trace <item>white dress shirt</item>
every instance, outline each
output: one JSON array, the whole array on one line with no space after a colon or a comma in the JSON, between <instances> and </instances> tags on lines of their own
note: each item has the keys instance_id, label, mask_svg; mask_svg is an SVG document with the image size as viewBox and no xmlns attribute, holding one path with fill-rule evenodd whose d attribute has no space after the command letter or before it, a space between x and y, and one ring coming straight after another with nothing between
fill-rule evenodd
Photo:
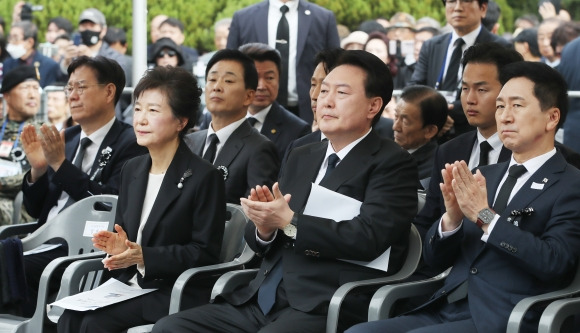
<instances>
[{"instance_id":1,"label":"white dress shirt","mask_svg":"<svg viewBox=\"0 0 580 333\"><path fill-rule=\"evenodd\" d=\"M86 137L90 139L92 143L86 147L82 163L82 171L88 174L90 174L92 166L94 163L95 159L99 152L99 149L104 139L114 123L116 118L114 116L110 121L87 137L85 132L81 130L80 139L81 140ZM61 195L58 200L56 205L50 210L46 220L49 221L53 218L63 209L69 198L68 192L62 191ZM72 163L77 156L80 148L80 141L76 151Z\"/></svg>"},{"instance_id":2,"label":"white dress shirt","mask_svg":"<svg viewBox=\"0 0 580 333\"><path fill-rule=\"evenodd\" d=\"M278 25L282 15L280 9L284 4L290 9L285 15L289 25L290 42L289 49L288 78L288 105L293 106L298 105L298 97L296 81L296 60L297 52L298 30L298 10L299 0L290 0L284 3L278 0L269 0L268 25L268 45L276 49L276 38Z\"/></svg>"},{"instance_id":3,"label":"white dress shirt","mask_svg":"<svg viewBox=\"0 0 580 333\"><path fill-rule=\"evenodd\" d=\"M269 112L271 110L272 104L270 104L270 105L263 109L259 111L253 115L248 111L246 117L247 118L253 117L257 120L253 127L259 132L261 132L262 127Z\"/></svg>"},{"instance_id":4,"label":"white dress shirt","mask_svg":"<svg viewBox=\"0 0 580 333\"><path fill-rule=\"evenodd\" d=\"M217 131L217 132L213 130L212 123L209 125L206 138L206 142L201 156L203 156L208 148L210 143L209 136L214 133L215 133L219 140L219 142L216 147L216 152L213 163L217 157L221 149L225 143L231 135L247 118L242 118L232 123Z\"/></svg>"},{"instance_id":5,"label":"white dress shirt","mask_svg":"<svg viewBox=\"0 0 580 333\"><path fill-rule=\"evenodd\" d=\"M488 155L488 163L489 165L497 163L499 158L500 153L503 147L503 143L501 141L497 132L495 133L486 140L477 129L477 139L474 143L471 153L468 166L471 171L479 165L480 151L480 144L484 141L488 142L492 148Z\"/></svg>"}]
</instances>

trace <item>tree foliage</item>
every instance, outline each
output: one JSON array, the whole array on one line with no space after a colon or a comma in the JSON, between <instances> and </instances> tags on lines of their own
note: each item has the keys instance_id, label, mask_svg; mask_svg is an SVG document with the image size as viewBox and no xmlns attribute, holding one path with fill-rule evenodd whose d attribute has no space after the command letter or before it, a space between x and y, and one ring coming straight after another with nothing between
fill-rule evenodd
<instances>
[{"instance_id":1,"label":"tree foliage","mask_svg":"<svg viewBox=\"0 0 580 333\"><path fill-rule=\"evenodd\" d=\"M164 14L178 18L183 22L186 28L186 39L185 44L205 51L213 49L213 23L222 18L231 17L236 10L264 0L148 0L148 20L159 14ZM445 24L444 9L441 0L313 0L311 1L331 10L335 13L338 23L343 24L353 30L363 21L380 17L389 18L397 12L401 11L413 14L417 19L424 16L430 16ZM108 25L122 28L127 31L129 41L131 45L132 27L132 2L127 0L85 0L65 1L43 0L30 0L34 4L44 5L44 11L34 13L34 20L39 28L39 40L44 42L44 35L48 21L54 16L62 16L70 20L75 26L79 16L83 9L93 7L100 9L106 16ZM516 17L528 13L537 14L538 0L496 0L502 11L501 26L503 31L511 31ZM13 5L19 0L2 0L0 4L0 13L10 25ZM563 0L562 6L568 10L576 18L580 17L580 0Z\"/></svg>"}]
</instances>

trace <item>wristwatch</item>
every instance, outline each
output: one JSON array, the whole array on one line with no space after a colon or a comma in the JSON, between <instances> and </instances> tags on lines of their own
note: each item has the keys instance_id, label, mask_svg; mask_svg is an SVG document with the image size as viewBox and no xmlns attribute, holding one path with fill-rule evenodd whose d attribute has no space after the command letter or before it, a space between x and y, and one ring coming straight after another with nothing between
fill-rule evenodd
<instances>
[{"instance_id":1,"label":"wristwatch","mask_svg":"<svg viewBox=\"0 0 580 333\"><path fill-rule=\"evenodd\" d=\"M291 222L282 229L283 233L287 236L294 239L295 238L297 233L297 228L296 226L297 222L297 218L295 214L292 218Z\"/></svg>"},{"instance_id":2,"label":"wristwatch","mask_svg":"<svg viewBox=\"0 0 580 333\"><path fill-rule=\"evenodd\" d=\"M493 220L495 216L495 212L489 208L485 208L480 211L479 211L476 222L477 226L481 228L484 224L489 224Z\"/></svg>"}]
</instances>

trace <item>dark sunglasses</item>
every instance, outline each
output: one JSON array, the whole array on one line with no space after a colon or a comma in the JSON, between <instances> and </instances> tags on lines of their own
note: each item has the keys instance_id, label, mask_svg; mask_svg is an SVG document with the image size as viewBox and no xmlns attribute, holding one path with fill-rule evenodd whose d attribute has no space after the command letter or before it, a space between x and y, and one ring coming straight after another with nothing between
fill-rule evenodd
<instances>
[{"instance_id":1,"label":"dark sunglasses","mask_svg":"<svg viewBox=\"0 0 580 333\"><path fill-rule=\"evenodd\" d=\"M157 58L162 58L166 55L172 57L176 56L176 51L172 50L167 50L169 51L162 51L157 54Z\"/></svg>"}]
</instances>

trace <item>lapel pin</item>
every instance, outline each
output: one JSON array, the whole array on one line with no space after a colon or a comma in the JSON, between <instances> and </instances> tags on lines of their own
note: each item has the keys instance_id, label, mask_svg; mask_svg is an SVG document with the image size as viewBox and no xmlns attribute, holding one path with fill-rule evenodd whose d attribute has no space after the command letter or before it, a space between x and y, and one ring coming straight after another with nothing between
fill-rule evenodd
<instances>
[{"instance_id":1,"label":"lapel pin","mask_svg":"<svg viewBox=\"0 0 580 333\"><path fill-rule=\"evenodd\" d=\"M275 129L271 129L271 134L276 134L277 130Z\"/></svg>"},{"instance_id":2,"label":"lapel pin","mask_svg":"<svg viewBox=\"0 0 580 333\"><path fill-rule=\"evenodd\" d=\"M177 188L180 189L184 188L183 187L183 183L188 177L192 176L192 171L191 169L187 169L184 173L182 177L180 179L179 183L177 184Z\"/></svg>"},{"instance_id":3,"label":"lapel pin","mask_svg":"<svg viewBox=\"0 0 580 333\"><path fill-rule=\"evenodd\" d=\"M217 168L220 173L222 174L224 181L227 180L229 173L229 172L226 166L218 166Z\"/></svg>"},{"instance_id":4,"label":"lapel pin","mask_svg":"<svg viewBox=\"0 0 580 333\"><path fill-rule=\"evenodd\" d=\"M548 181L547 177L546 179L545 177L543 180L543 183L547 183Z\"/></svg>"},{"instance_id":5,"label":"lapel pin","mask_svg":"<svg viewBox=\"0 0 580 333\"><path fill-rule=\"evenodd\" d=\"M311 13L311 11L309 10L305 10L305 14L308 15L312 14Z\"/></svg>"}]
</instances>

